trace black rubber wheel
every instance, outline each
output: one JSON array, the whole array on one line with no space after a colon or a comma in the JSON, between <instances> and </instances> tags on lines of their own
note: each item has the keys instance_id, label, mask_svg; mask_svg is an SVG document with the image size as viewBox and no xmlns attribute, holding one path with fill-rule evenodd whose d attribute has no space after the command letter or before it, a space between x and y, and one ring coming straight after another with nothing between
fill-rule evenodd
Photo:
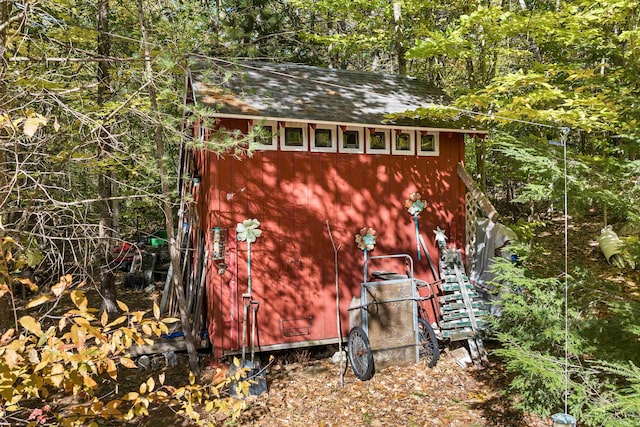
<instances>
[{"instance_id":1,"label":"black rubber wheel","mask_svg":"<svg viewBox=\"0 0 640 427\"><path fill-rule=\"evenodd\" d=\"M418 334L419 356L421 360L426 360L429 368L434 367L440 355L439 351L438 342L433 329L429 323L423 319L419 318L418 321Z\"/></svg>"},{"instance_id":2,"label":"black rubber wheel","mask_svg":"<svg viewBox=\"0 0 640 427\"><path fill-rule=\"evenodd\" d=\"M355 327L351 329L348 338L348 351L349 361L356 377L362 381L366 381L372 377L374 372L374 361L369 341L364 330L360 327Z\"/></svg>"}]
</instances>

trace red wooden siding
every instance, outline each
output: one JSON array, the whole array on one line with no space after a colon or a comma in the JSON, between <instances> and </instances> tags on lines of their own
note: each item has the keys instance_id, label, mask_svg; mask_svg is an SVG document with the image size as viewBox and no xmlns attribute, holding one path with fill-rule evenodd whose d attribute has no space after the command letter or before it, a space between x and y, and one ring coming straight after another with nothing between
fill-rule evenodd
<instances>
[{"instance_id":1,"label":"red wooden siding","mask_svg":"<svg viewBox=\"0 0 640 427\"><path fill-rule=\"evenodd\" d=\"M247 291L246 242L235 242L235 225L245 219L256 218L261 222L262 236L252 246L252 276L253 298L260 302L257 325L260 346L337 338L335 303L334 254L326 228L326 219L330 222L336 243L342 245L339 255L341 312L344 335L348 333L348 307L353 295L358 296L362 275L362 253L354 244L354 234L364 225L377 229L378 243L373 254L410 253L414 258L417 277L432 280L426 260L417 263L413 221L403 204L412 192L419 191L428 204L420 219L420 228L436 260L432 229L438 226L447 231L451 241L460 248L464 248L464 189L456 174L456 164L464 158L463 134L441 133L440 138L440 155L436 157L268 151L256 151L252 157L241 160L202 151L195 154L202 181L197 198L200 224L205 233L208 247L212 241L211 229L217 226L229 229L226 273L219 275L217 266L209 261L207 283L208 332L216 355L241 348L242 294ZM246 131L247 121L235 120L224 124Z\"/></svg>"}]
</instances>

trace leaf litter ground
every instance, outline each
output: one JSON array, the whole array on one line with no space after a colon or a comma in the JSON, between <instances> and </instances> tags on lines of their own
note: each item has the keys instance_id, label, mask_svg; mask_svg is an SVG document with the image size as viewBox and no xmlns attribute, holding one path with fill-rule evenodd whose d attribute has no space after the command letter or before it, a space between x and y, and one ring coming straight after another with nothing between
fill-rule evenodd
<instances>
[{"instance_id":1,"label":"leaf litter ground","mask_svg":"<svg viewBox=\"0 0 640 427\"><path fill-rule=\"evenodd\" d=\"M500 365L495 361L483 368L461 368L450 353L445 353L434 368L428 369L425 362L403 366L393 366L377 372L371 380L364 382L357 379L349 369L345 376L344 388L340 386L338 366L329 359L314 360L305 363L279 364L272 367L268 376L269 393L248 398L249 408L240 419L238 425L269 426L488 426L545 426L549 424L542 420L514 409L508 397L502 394L506 380Z\"/></svg>"}]
</instances>

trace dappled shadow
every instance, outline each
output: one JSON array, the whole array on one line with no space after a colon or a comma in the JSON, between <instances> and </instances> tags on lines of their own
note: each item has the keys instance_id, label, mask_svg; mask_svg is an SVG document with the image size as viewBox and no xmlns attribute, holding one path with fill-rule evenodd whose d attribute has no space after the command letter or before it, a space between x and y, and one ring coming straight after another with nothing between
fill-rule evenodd
<instances>
[{"instance_id":1,"label":"dappled shadow","mask_svg":"<svg viewBox=\"0 0 640 427\"><path fill-rule=\"evenodd\" d=\"M211 153L198 153L202 182L197 199L208 202L199 205L199 226L204 230L220 227L229 229L227 270L222 276L210 264L208 274L209 331L218 350L234 350L240 348L243 325L242 295L247 292L247 243L236 243L233 231L237 223L248 218L258 218L263 234L252 246L252 296L258 303L257 321L259 346L266 346L337 338L335 271L334 254L326 227L328 220L337 245L342 245L338 255L341 323L343 336L349 332L348 308L352 298L360 295L363 255L354 243L354 235L363 225L377 229L378 244L372 254L410 253L416 263L416 276L429 281L433 280L425 259L417 263L414 224L404 205L412 192L419 191L428 205L419 218L421 231L435 259L432 230L439 226L448 232L451 243L464 248L464 189L455 172L463 147L462 134L440 133L440 155L432 157L269 151L260 151L242 160L223 158ZM247 120L225 121L225 126L247 131ZM205 237L211 245L211 232Z\"/></svg>"},{"instance_id":2,"label":"dappled shadow","mask_svg":"<svg viewBox=\"0 0 640 427\"><path fill-rule=\"evenodd\" d=\"M469 403L469 408L482 411L483 417L487 422L486 426L525 426L529 427L538 426L546 426L547 424L532 420L530 415L514 407L513 396L507 393L510 379L499 359L495 356L489 356L489 363L482 368L473 370L472 374L475 380L485 389L485 393L488 398Z\"/></svg>"},{"instance_id":3,"label":"dappled shadow","mask_svg":"<svg viewBox=\"0 0 640 427\"><path fill-rule=\"evenodd\" d=\"M379 74L357 71L314 67L292 64L281 64L245 61L231 62L223 60L194 61L191 67L196 99L200 105L214 107L217 112L231 114L254 115L265 117L349 123L377 124L385 114L399 113L429 106L446 104L448 100L442 91L421 81L404 76ZM433 122L426 120L405 120L406 124L434 126Z\"/></svg>"}]
</instances>

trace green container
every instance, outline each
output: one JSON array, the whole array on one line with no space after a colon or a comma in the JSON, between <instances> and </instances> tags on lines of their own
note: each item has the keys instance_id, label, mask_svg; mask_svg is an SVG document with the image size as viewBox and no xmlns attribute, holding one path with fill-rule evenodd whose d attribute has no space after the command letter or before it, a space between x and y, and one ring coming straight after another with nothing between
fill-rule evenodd
<instances>
[{"instance_id":1,"label":"green container","mask_svg":"<svg viewBox=\"0 0 640 427\"><path fill-rule=\"evenodd\" d=\"M165 240L160 238L159 238L154 237L150 238L150 243L153 248L157 248L163 245Z\"/></svg>"}]
</instances>

